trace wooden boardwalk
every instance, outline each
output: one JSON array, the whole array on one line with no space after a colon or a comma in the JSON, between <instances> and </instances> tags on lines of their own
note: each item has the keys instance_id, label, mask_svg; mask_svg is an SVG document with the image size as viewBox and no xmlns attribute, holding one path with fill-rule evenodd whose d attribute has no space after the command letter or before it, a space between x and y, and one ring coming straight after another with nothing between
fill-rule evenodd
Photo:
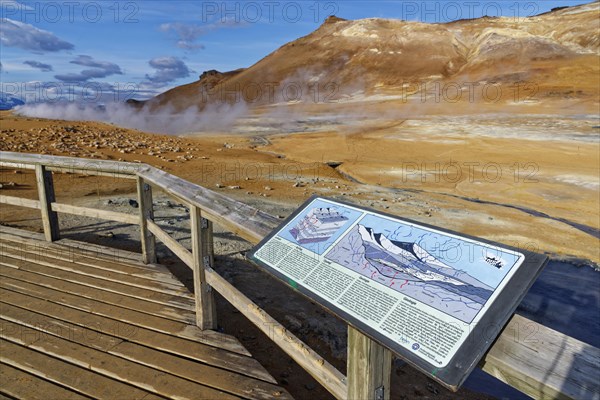
<instances>
[{"instance_id":1,"label":"wooden boardwalk","mask_svg":"<svg viewBox=\"0 0 600 400\"><path fill-rule=\"evenodd\" d=\"M138 254L63 239L53 243L46 242L43 235L0 226L0 398L37 399L159 399L166 398L189 399L288 399L292 398L234 337L213 331L202 331L196 327L194 296L163 265L143 265Z\"/></svg>"}]
</instances>

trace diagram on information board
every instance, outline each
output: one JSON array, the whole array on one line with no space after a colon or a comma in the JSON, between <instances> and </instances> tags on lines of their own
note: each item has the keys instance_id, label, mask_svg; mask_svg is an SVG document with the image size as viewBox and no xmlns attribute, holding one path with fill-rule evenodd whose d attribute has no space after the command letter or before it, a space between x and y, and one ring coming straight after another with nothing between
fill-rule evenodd
<instances>
[{"instance_id":1,"label":"diagram on information board","mask_svg":"<svg viewBox=\"0 0 600 400\"><path fill-rule=\"evenodd\" d=\"M297 217L282 231L281 236L309 250L318 254L322 254L346 229L360 217L362 213L356 211L349 208L320 201L316 201L308 210Z\"/></svg>"},{"instance_id":2,"label":"diagram on information board","mask_svg":"<svg viewBox=\"0 0 600 400\"><path fill-rule=\"evenodd\" d=\"M344 235L326 255L326 258L401 293L433 307L462 321L470 323L492 295L499 281L516 261L517 257L510 254L497 254L479 245L471 244L471 248L464 248L464 241L453 240L450 236L440 235L394 221L370 215L364 218ZM441 257L432 255L427 249L434 249L444 248L456 259L458 250L467 253L459 257L452 265Z\"/></svg>"}]
</instances>

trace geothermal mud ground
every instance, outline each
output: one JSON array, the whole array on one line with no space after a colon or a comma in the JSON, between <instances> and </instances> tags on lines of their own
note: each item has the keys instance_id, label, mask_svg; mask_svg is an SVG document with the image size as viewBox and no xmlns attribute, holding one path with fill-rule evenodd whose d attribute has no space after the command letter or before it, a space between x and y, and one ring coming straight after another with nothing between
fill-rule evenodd
<instances>
[{"instance_id":1,"label":"geothermal mud ground","mask_svg":"<svg viewBox=\"0 0 600 400\"><path fill-rule=\"evenodd\" d=\"M589 115L515 114L407 116L383 116L375 120L359 113L341 113L308 118L301 113L286 120L255 117L240 120L233 129L235 133L193 134L178 137L146 133L93 122L63 121L29 118L5 112L1 113L0 150L144 162L250 204L282 218L313 193L327 196L511 245L547 253L556 258L593 266L599 262L598 231L600 227L598 202L600 154L597 118ZM336 320L302 297L294 296L282 285L243 262L243 255L251 246L216 227L217 269L260 305L343 371L346 328ZM219 312L222 329L237 336L296 398L328 398L328 394L220 298ZM128 199L136 198L132 181L67 174L54 174L58 201L136 214ZM75 216L58 216L65 236L138 251L138 229ZM454 395L397 361L394 368L393 390L406 398L483 398L465 388ZM189 245L188 218L184 209L157 192L157 221L184 243ZM32 173L5 169L0 172L1 194L33 198L37 197ZM41 222L36 212L4 205L0 209L0 223L40 231ZM190 286L191 276L163 247L162 259ZM479 374L469 386L482 391L488 378ZM500 392L511 398L518 394L498 385Z\"/></svg>"}]
</instances>

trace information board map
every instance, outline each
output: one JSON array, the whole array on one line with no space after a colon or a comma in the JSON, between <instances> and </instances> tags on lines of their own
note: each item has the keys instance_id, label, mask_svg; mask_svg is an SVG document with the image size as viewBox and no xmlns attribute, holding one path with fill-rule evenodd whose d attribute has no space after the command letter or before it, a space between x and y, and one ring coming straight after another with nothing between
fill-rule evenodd
<instances>
[{"instance_id":1,"label":"information board map","mask_svg":"<svg viewBox=\"0 0 600 400\"><path fill-rule=\"evenodd\" d=\"M293 286L299 288L312 297L324 299L327 307L391 348L399 355L408 357L412 364L433 375L447 367L504 288L526 259L523 253L348 205L321 198L313 198L279 229L256 248L252 257L257 262L268 267ZM460 384L465 378L455 371L440 381L450 387ZM540 260L536 270L527 279L532 282L544 263ZM474 353L473 357L482 356L484 349ZM521 285L523 293L530 285Z\"/></svg>"}]
</instances>

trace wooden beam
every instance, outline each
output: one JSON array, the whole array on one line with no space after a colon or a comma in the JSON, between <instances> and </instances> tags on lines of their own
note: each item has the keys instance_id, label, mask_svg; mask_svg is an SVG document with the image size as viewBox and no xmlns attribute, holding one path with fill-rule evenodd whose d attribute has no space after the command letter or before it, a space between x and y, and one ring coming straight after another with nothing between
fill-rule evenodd
<instances>
[{"instance_id":1,"label":"wooden beam","mask_svg":"<svg viewBox=\"0 0 600 400\"><path fill-rule=\"evenodd\" d=\"M207 282L277 345L334 396L338 399L349 399L344 375L307 345L290 332L283 326L211 268L207 268L205 272Z\"/></svg>"},{"instance_id":2,"label":"wooden beam","mask_svg":"<svg viewBox=\"0 0 600 400\"><path fill-rule=\"evenodd\" d=\"M38 192L43 226L45 237L47 241L54 241L60 238L57 213L52 210L51 205L55 200L55 196L52 175L52 173L46 170L45 166L37 164L35 167Z\"/></svg>"},{"instance_id":3,"label":"wooden beam","mask_svg":"<svg viewBox=\"0 0 600 400\"><path fill-rule=\"evenodd\" d=\"M31 168L35 165L43 165L48 169L56 167L70 171L82 170L87 171L108 172L125 175L131 175L135 176L138 171L149 167L144 163L118 162L110 160L102 160L81 158L24 153L0 151L0 166L4 166L14 168Z\"/></svg>"},{"instance_id":4,"label":"wooden beam","mask_svg":"<svg viewBox=\"0 0 600 400\"><path fill-rule=\"evenodd\" d=\"M229 231L254 244L258 242L272 231L280 223L278 219L255 208L218 193L194 184L150 166L145 169L140 170L138 174L145 180L159 187L167 193L172 195L202 209L204 217L225 228Z\"/></svg>"},{"instance_id":5,"label":"wooden beam","mask_svg":"<svg viewBox=\"0 0 600 400\"><path fill-rule=\"evenodd\" d=\"M514 315L480 365L483 370L520 391L534 398L541 399L600 399L600 382L599 377L600 349L580 341L518 315Z\"/></svg>"},{"instance_id":6,"label":"wooden beam","mask_svg":"<svg viewBox=\"0 0 600 400\"><path fill-rule=\"evenodd\" d=\"M24 207L37 209L41 209L40 200L34 200L16 197L12 196L0 195L0 204L7 204L11 205Z\"/></svg>"},{"instance_id":7,"label":"wooden beam","mask_svg":"<svg viewBox=\"0 0 600 400\"><path fill-rule=\"evenodd\" d=\"M156 252L155 237L148 229L148 222L154 220L153 206L152 189L150 185L146 184L142 178L138 176L136 180L137 186L137 194L138 198L140 232L142 252L142 259L145 264L153 263L157 262Z\"/></svg>"},{"instance_id":8,"label":"wooden beam","mask_svg":"<svg viewBox=\"0 0 600 400\"><path fill-rule=\"evenodd\" d=\"M375 342L351 326L348 326L348 345L347 368L348 399L379 400L390 400L390 395L391 370L392 362L392 355L391 351Z\"/></svg>"},{"instance_id":9,"label":"wooden beam","mask_svg":"<svg viewBox=\"0 0 600 400\"><path fill-rule=\"evenodd\" d=\"M150 233L164 244L177 256L188 266L193 269L194 263L194 258L191 252L178 242L151 220L147 220L147 228Z\"/></svg>"},{"instance_id":10,"label":"wooden beam","mask_svg":"<svg viewBox=\"0 0 600 400\"><path fill-rule=\"evenodd\" d=\"M106 177L124 179L136 179L136 174L131 174L112 172L107 172L99 170L93 169L70 168L68 167L47 167L47 170L56 172L85 175Z\"/></svg>"},{"instance_id":11,"label":"wooden beam","mask_svg":"<svg viewBox=\"0 0 600 400\"><path fill-rule=\"evenodd\" d=\"M21 169L34 170L36 165L23 163L15 162L8 162L1 158L4 154L4 152L0 152L0 167L7 168Z\"/></svg>"},{"instance_id":12,"label":"wooden beam","mask_svg":"<svg viewBox=\"0 0 600 400\"><path fill-rule=\"evenodd\" d=\"M88 217L130 224L138 225L140 221L139 216L129 214L109 211L76 206L58 203L52 203L52 209L53 211Z\"/></svg>"},{"instance_id":13,"label":"wooden beam","mask_svg":"<svg viewBox=\"0 0 600 400\"><path fill-rule=\"evenodd\" d=\"M213 253L213 227L212 222L202 217L201 210L194 206L190 208L190 224L192 240L193 270L196 311L196 324L201 330L213 329L217 329L216 304L211 286L207 284L205 274L205 267L212 268L214 264Z\"/></svg>"}]
</instances>

